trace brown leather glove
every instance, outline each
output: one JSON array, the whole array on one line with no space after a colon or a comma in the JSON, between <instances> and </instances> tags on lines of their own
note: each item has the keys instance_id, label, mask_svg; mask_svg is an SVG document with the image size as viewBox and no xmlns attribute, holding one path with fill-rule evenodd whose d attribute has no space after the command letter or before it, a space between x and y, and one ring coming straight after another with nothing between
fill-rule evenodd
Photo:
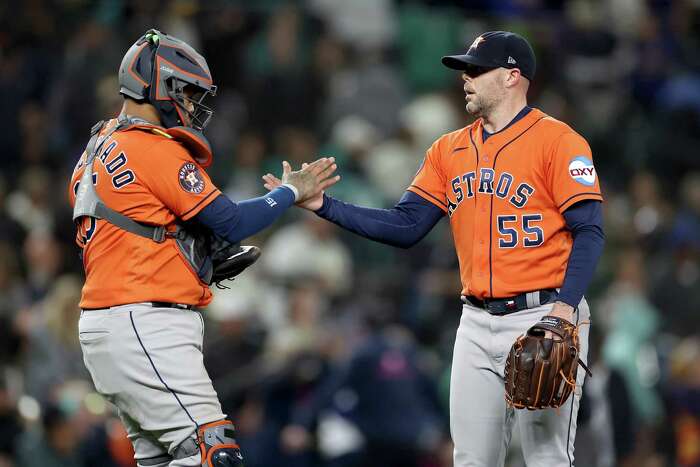
<instances>
[{"instance_id":1,"label":"brown leather glove","mask_svg":"<svg viewBox=\"0 0 700 467\"><path fill-rule=\"evenodd\" d=\"M512 406L519 409L526 408L531 410L547 408L556 408L563 405L575 388L577 367L579 363L591 377L591 372L579 357L579 347L578 328L568 321L554 316L546 316L515 341L508 356L505 369L505 400ZM552 338L544 337L547 330L552 333Z\"/></svg>"}]
</instances>

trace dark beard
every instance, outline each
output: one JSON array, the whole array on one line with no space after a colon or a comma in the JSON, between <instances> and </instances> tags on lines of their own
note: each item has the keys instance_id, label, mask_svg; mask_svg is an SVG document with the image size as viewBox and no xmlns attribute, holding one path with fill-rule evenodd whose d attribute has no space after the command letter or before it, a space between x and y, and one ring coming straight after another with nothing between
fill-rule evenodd
<instances>
[{"instance_id":1,"label":"dark beard","mask_svg":"<svg viewBox=\"0 0 700 467\"><path fill-rule=\"evenodd\" d=\"M469 114L477 118L484 117L490 114L493 108L495 108L498 103L496 100L486 101L482 98L478 98L475 100L468 102L465 108ZM468 107L470 103L472 104L476 104L477 109L473 112L469 111Z\"/></svg>"}]
</instances>

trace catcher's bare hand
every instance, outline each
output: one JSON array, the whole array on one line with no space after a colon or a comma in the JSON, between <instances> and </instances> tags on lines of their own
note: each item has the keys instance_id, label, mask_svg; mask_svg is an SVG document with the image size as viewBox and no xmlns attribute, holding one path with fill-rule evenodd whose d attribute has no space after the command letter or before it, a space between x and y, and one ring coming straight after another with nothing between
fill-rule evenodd
<instances>
[{"instance_id":1,"label":"catcher's bare hand","mask_svg":"<svg viewBox=\"0 0 700 467\"><path fill-rule=\"evenodd\" d=\"M292 171L290 166L285 160L283 163L283 171L282 180L269 173L262 177L266 189L271 190L285 183L293 185L299 192L299 196L296 202L297 205L313 211L320 209L323 202L323 194L326 189L341 180L339 175L333 175L337 167L334 157L322 158L309 164L303 163L300 171Z\"/></svg>"}]
</instances>

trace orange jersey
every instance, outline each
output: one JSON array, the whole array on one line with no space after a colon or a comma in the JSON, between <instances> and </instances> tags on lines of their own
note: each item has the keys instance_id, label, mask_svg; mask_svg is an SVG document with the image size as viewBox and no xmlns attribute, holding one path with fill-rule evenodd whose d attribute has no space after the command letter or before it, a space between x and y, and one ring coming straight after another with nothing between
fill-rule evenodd
<instances>
[{"instance_id":1,"label":"orange jersey","mask_svg":"<svg viewBox=\"0 0 700 467\"><path fill-rule=\"evenodd\" d=\"M132 128L114 133L105 141L95 159L93 179L97 193L108 207L136 221L154 225L174 225L175 220L189 220L220 194L206 173L181 144L159 131ZM84 308L101 308L123 304L150 301L160 301L203 306L211 301L211 292L207 284L203 283L181 255L174 239L168 238L161 244L121 229L104 220L82 217L79 223L75 242L83 249L83 262L86 274L80 306ZM75 203L75 197L85 165L85 152L76 165L69 188L71 205ZM116 123L114 119L102 130L103 134Z\"/></svg>"},{"instance_id":2,"label":"orange jersey","mask_svg":"<svg viewBox=\"0 0 700 467\"><path fill-rule=\"evenodd\" d=\"M463 295L471 295L480 298L501 298L541 289L561 287L573 242L571 234L566 228L563 212L577 202L588 199L603 201L589 146L585 140L567 125L533 108L529 113L509 127L482 140L482 119L462 129L442 136L431 147L409 190L438 206L448 213L459 261Z\"/></svg>"}]
</instances>

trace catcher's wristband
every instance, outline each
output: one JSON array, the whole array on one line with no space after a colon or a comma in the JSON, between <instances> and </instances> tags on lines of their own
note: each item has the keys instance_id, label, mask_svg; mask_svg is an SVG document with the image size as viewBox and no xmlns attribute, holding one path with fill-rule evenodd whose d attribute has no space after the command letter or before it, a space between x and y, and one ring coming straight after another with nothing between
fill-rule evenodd
<instances>
[{"instance_id":1,"label":"catcher's wristband","mask_svg":"<svg viewBox=\"0 0 700 467\"><path fill-rule=\"evenodd\" d=\"M298 201L299 197L299 192L297 188L293 185L289 183L286 183L279 186L284 187L286 187L290 189L293 193L294 194L295 202Z\"/></svg>"}]
</instances>

